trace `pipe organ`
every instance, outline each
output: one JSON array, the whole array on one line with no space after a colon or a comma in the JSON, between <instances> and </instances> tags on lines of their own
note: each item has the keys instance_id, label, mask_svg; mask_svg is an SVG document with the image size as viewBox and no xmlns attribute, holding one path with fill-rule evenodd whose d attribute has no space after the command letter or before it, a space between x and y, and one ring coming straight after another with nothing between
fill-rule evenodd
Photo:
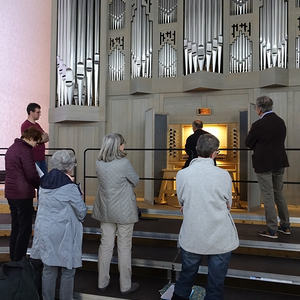
<instances>
[{"instance_id":1,"label":"pipe organ","mask_svg":"<svg viewBox=\"0 0 300 300\"><path fill-rule=\"evenodd\" d=\"M248 72L252 71L252 63L253 45L252 41L243 33L240 30L239 34L234 41L230 46L230 73Z\"/></svg>"},{"instance_id":2,"label":"pipe organ","mask_svg":"<svg viewBox=\"0 0 300 300\"><path fill-rule=\"evenodd\" d=\"M223 32L223 0L213 0L209 1L201 0L185 0L184 31L184 53L185 75L204 70L221 73L222 64Z\"/></svg>"},{"instance_id":3,"label":"pipe organ","mask_svg":"<svg viewBox=\"0 0 300 300\"><path fill-rule=\"evenodd\" d=\"M274 67L281 68L300 69L300 1L274 0L232 0L228 1L218 0L110 0L105 2L98 0L54 0L57 5L56 84L56 106L76 105L99 107L99 96L101 76L107 77L110 85L124 80L123 88L130 86L129 80L143 78L151 86L151 79L161 78L181 80L189 79L186 75L196 73L195 88L218 88L226 85L226 78L212 73L246 73L263 71ZM200 85L209 81L200 79L216 77L224 82L214 87L211 79L209 87ZM288 9L288 4L295 5L294 10ZM106 41L105 46L101 47L101 41ZM100 42L100 30L103 35ZM116 86L112 86L111 90L115 90ZM106 25L105 29L100 27Z\"/></svg>"},{"instance_id":4,"label":"pipe organ","mask_svg":"<svg viewBox=\"0 0 300 300\"><path fill-rule=\"evenodd\" d=\"M177 0L159 0L158 7L159 24L166 24L170 23L177 22Z\"/></svg>"},{"instance_id":5,"label":"pipe organ","mask_svg":"<svg viewBox=\"0 0 300 300\"><path fill-rule=\"evenodd\" d=\"M252 13L252 0L231 0L231 7L230 12L231 10L231 15L240 15Z\"/></svg>"},{"instance_id":6,"label":"pipe organ","mask_svg":"<svg viewBox=\"0 0 300 300\"><path fill-rule=\"evenodd\" d=\"M176 173L183 167L188 156L185 151L175 150L169 150L167 153L167 168L163 170L163 178L168 179L162 181L158 198L156 203L167 203L172 206L177 205L176 190L173 182L167 180L176 177ZM207 124L205 123L202 129L216 136L220 142L219 149L230 149L239 147L240 132L237 123L217 124ZM169 124L167 134L167 148L182 149L185 147L186 140L193 132L191 124ZM233 180L238 180L240 177L240 162L239 153L234 150L221 150L216 160L218 166L227 170L232 177ZM234 182L232 187L233 197L233 207L240 207L239 190L239 184Z\"/></svg>"},{"instance_id":7,"label":"pipe organ","mask_svg":"<svg viewBox=\"0 0 300 300\"><path fill-rule=\"evenodd\" d=\"M57 106L70 105L74 104L79 105L98 106L99 74L100 21L100 0L80 0L76 1L66 0L58 0L57 40Z\"/></svg>"},{"instance_id":8,"label":"pipe organ","mask_svg":"<svg viewBox=\"0 0 300 300\"><path fill-rule=\"evenodd\" d=\"M131 77L136 78L141 77L148 78L152 77L152 60L153 38L153 22L150 18L151 0L134 0L132 7L131 34Z\"/></svg>"},{"instance_id":9,"label":"pipe organ","mask_svg":"<svg viewBox=\"0 0 300 300\"><path fill-rule=\"evenodd\" d=\"M262 5L259 10L260 10L259 20L260 22L260 69L262 70L273 67L287 68L287 60L288 38L288 17L288 4L287 0L263 0Z\"/></svg>"},{"instance_id":10,"label":"pipe organ","mask_svg":"<svg viewBox=\"0 0 300 300\"><path fill-rule=\"evenodd\" d=\"M109 2L109 29L112 30L118 30L124 28L125 22L125 2L122 0L112 0L110 4Z\"/></svg>"}]
</instances>

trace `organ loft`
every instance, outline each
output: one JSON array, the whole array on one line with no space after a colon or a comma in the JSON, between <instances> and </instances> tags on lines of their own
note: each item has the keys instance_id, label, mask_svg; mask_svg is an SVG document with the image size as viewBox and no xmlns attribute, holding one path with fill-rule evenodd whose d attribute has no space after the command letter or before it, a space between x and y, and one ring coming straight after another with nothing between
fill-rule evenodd
<instances>
[{"instance_id":1,"label":"organ loft","mask_svg":"<svg viewBox=\"0 0 300 300\"><path fill-rule=\"evenodd\" d=\"M221 151L217 158L217 165L229 171L233 181L232 190L235 208L251 211L258 209L261 203L257 185L244 182L256 181L251 162L251 151L246 149L245 138L252 123L257 119L254 104L257 96L268 95L274 100L274 110L287 122L287 133L286 148L294 148L300 141L296 130L300 124L295 111L299 111L300 83L300 0L295 0L119 0L55 0L52 7L51 98L49 117L52 147L70 146L80 154L87 148L91 148L77 159L85 171L78 171L79 181L85 185L87 199L93 199L97 185L95 179L85 177L95 173L94 163L102 136L109 132L119 132L126 138L129 158L142 179L136 190L138 199L148 205L162 204L177 207L176 187L174 181L177 171L181 169L187 157L184 149L186 138L192 133L191 126L193 120L202 119L205 130L217 136L221 142ZM294 166L297 159L296 152L288 151L290 167L285 177L286 183L299 181L299 173ZM289 205L299 205L299 186L287 183L284 191ZM160 151L144 149L165 149Z\"/></svg>"}]
</instances>

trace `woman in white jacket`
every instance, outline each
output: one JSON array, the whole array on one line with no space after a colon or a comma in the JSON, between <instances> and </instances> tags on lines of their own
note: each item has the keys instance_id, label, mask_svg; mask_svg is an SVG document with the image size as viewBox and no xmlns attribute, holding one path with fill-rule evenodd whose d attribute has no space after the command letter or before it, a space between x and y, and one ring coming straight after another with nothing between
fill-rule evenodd
<instances>
[{"instance_id":1,"label":"woman in white jacket","mask_svg":"<svg viewBox=\"0 0 300 300\"><path fill-rule=\"evenodd\" d=\"M98 159L96 163L96 169L99 185L93 208L93 217L101 222L101 241L98 254L98 269L99 273L98 280L98 288L103 291L109 285L110 279L109 272L116 234L118 237L118 260L120 276L120 287L121 293L126 294L131 293L138 289L139 283L131 281L131 258L132 238L134 223L138 222L138 215L134 187L138 184L139 178L128 159L124 157L127 155L124 151L125 141L123 137L119 134L114 133L104 136Z\"/></svg>"}]
</instances>

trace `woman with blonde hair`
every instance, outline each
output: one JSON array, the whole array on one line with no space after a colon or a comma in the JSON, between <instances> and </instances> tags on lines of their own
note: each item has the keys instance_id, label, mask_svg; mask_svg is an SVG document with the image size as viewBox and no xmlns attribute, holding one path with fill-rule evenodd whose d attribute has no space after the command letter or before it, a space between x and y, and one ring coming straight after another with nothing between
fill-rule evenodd
<instances>
[{"instance_id":1,"label":"woman with blonde hair","mask_svg":"<svg viewBox=\"0 0 300 300\"><path fill-rule=\"evenodd\" d=\"M96 171L99 182L99 185L93 208L93 218L100 221L101 235L101 241L98 253L98 287L102 292L109 285L110 279L109 273L115 240L115 236L118 236L117 242L118 252L118 263L120 275L120 287L121 293L126 294L134 292L139 288L139 283L131 281L131 258L132 238L134 223L138 222L138 214L135 194L134 189L138 182L139 178L126 156L124 151L125 141L121 134L113 133L104 136L98 159L96 163Z\"/></svg>"}]
</instances>

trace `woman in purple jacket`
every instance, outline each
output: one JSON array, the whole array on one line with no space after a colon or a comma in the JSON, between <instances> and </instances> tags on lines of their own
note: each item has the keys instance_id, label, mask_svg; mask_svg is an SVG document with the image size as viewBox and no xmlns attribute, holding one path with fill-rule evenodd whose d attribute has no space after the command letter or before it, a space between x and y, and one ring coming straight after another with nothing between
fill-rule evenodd
<instances>
[{"instance_id":1,"label":"woman in purple jacket","mask_svg":"<svg viewBox=\"0 0 300 300\"><path fill-rule=\"evenodd\" d=\"M28 244L32 231L33 199L35 195L35 188L39 188L40 179L35 166L32 150L42 138L42 133L33 127L30 127L23 132L21 139L15 139L14 143L8 149L5 156L5 167L6 171L5 188L5 196L8 200L11 212L11 219L12 225L10 241L10 256L11 260L16 261L20 260L26 255Z\"/></svg>"}]
</instances>

